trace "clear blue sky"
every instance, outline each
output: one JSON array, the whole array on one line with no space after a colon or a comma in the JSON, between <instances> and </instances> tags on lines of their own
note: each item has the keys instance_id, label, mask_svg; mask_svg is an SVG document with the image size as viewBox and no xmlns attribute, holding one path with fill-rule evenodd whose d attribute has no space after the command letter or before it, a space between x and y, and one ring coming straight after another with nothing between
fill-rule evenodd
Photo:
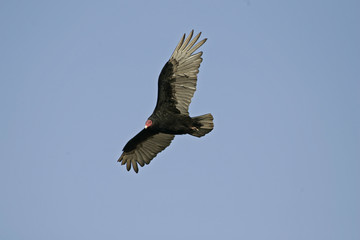
<instances>
[{"instance_id":1,"label":"clear blue sky","mask_svg":"<svg viewBox=\"0 0 360 240\"><path fill-rule=\"evenodd\" d=\"M360 234L360 1L286 1L251 0L225 1L9 1L0 2L0 127L0 239L58 240L63 239L166 239L327 240L359 240ZM189 109L193 116L211 112L215 118L215 130L205 137L177 136L170 146L137 174L130 172L116 162L125 143L141 129L155 106L157 94L157 77L184 32L189 33L193 29L209 39L202 48L204 61L201 65L197 90Z\"/></svg>"}]
</instances>

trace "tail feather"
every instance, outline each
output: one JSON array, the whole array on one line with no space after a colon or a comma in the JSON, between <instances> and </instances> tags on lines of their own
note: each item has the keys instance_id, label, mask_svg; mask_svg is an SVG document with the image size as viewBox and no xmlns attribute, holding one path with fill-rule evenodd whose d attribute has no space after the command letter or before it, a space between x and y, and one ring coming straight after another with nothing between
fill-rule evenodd
<instances>
[{"instance_id":1,"label":"tail feather","mask_svg":"<svg viewBox=\"0 0 360 240\"><path fill-rule=\"evenodd\" d=\"M195 117L192 118L194 123L194 126L198 129L191 133L190 134L197 137L201 137L212 131L214 127L213 120L213 116L209 113L207 114Z\"/></svg>"}]
</instances>

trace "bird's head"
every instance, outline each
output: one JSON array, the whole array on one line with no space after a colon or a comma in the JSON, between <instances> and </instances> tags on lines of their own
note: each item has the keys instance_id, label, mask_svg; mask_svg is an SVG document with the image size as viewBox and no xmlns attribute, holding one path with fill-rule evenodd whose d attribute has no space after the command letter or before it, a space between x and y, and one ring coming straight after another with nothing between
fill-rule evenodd
<instances>
[{"instance_id":1,"label":"bird's head","mask_svg":"<svg viewBox=\"0 0 360 240\"><path fill-rule=\"evenodd\" d=\"M152 126L153 123L152 120L148 119L145 124L145 129L146 129L151 126Z\"/></svg>"}]
</instances>

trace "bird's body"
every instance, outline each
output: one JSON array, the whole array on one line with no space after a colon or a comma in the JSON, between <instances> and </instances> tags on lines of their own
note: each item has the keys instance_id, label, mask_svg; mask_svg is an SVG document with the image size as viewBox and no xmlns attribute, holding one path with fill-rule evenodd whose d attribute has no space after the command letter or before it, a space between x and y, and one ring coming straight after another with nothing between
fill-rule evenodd
<instances>
[{"instance_id":1,"label":"bird's body","mask_svg":"<svg viewBox=\"0 0 360 240\"><path fill-rule=\"evenodd\" d=\"M155 128L159 131L165 133L178 135L182 134L186 134L190 133L194 124L194 122L190 116L185 114L169 112L170 111L155 111L148 119L152 120L153 124L153 128Z\"/></svg>"},{"instance_id":2,"label":"bird's body","mask_svg":"<svg viewBox=\"0 0 360 240\"><path fill-rule=\"evenodd\" d=\"M201 56L203 52L193 53L207 40L204 39L195 45L201 33L199 33L190 43L193 33L193 30L185 40L185 34L177 46L169 61L165 65L160 74L158 84L158 94L157 103L153 113L146 122L145 128L127 143L123 149L123 153L120 157L118 161L127 165L127 170L130 170L132 165L135 172L138 172L138 165L142 166L149 163L155 156L169 145L173 139L174 135L189 134L197 137L201 137L213 130L213 115L207 114L193 118L189 116L188 109L192 97L196 89L196 86L198 69L202 60Z\"/></svg>"}]
</instances>

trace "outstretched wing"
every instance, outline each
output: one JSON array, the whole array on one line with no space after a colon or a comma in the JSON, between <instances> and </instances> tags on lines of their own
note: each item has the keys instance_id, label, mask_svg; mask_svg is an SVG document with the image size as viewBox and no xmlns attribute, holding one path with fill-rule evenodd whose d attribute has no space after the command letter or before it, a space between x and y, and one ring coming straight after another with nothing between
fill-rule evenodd
<instances>
[{"instance_id":1,"label":"outstretched wing","mask_svg":"<svg viewBox=\"0 0 360 240\"><path fill-rule=\"evenodd\" d=\"M191 40L194 31L192 30L188 37L185 40L185 33L178 44L169 60L163 68L160 74L158 84L158 95L157 104L155 108L155 111L163 109L177 113L188 114L189 105L196 89L197 79L197 75L199 71L200 64L202 61L202 51L195 54L192 54L207 41L206 37L195 45L201 34L201 32Z\"/></svg>"},{"instance_id":2,"label":"outstretched wing","mask_svg":"<svg viewBox=\"0 0 360 240\"><path fill-rule=\"evenodd\" d=\"M131 169L131 164L136 174L138 171L138 163L142 168L145 164L149 164L152 159L160 152L170 145L171 141L174 139L174 135L162 133L158 133L154 132L149 129L144 129L140 132L127 143L123 149L123 153L118 160L122 165L126 164L126 167L128 171Z\"/></svg>"}]
</instances>

